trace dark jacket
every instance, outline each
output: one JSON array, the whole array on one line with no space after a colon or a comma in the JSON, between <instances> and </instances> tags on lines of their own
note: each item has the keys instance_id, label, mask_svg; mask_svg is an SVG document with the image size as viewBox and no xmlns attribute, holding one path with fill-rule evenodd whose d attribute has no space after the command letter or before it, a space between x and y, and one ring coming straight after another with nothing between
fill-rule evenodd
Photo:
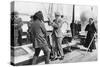
<instances>
[{"instance_id":1,"label":"dark jacket","mask_svg":"<svg viewBox=\"0 0 100 67\"><path fill-rule=\"evenodd\" d=\"M85 29L85 31L89 31L87 33L86 42L84 46L87 47L88 47L93 37L95 32L97 32L96 28L95 27L94 23L93 23L90 25L88 24ZM92 49L93 48L94 50L95 46L94 43L95 45L94 39L90 47Z\"/></svg>"},{"instance_id":2,"label":"dark jacket","mask_svg":"<svg viewBox=\"0 0 100 67\"><path fill-rule=\"evenodd\" d=\"M88 24L85 29L85 31L89 31L87 32L90 33L88 32L93 33L97 32L96 28L93 22L91 25Z\"/></svg>"},{"instance_id":3,"label":"dark jacket","mask_svg":"<svg viewBox=\"0 0 100 67\"><path fill-rule=\"evenodd\" d=\"M44 23L39 20L37 20L33 22L31 26L31 32L33 44L34 48L39 48L47 45L46 36L46 30L44 24Z\"/></svg>"}]
</instances>

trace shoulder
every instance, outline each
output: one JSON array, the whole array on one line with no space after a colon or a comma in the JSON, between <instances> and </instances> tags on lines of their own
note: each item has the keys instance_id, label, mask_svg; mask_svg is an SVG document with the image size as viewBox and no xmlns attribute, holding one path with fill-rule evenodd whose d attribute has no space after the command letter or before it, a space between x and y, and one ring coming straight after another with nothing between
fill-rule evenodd
<instances>
[{"instance_id":1,"label":"shoulder","mask_svg":"<svg viewBox=\"0 0 100 67\"><path fill-rule=\"evenodd\" d=\"M88 23L86 26L86 29L89 28L90 25Z\"/></svg>"},{"instance_id":2,"label":"shoulder","mask_svg":"<svg viewBox=\"0 0 100 67\"><path fill-rule=\"evenodd\" d=\"M95 25L93 21L92 25L94 26Z\"/></svg>"},{"instance_id":3,"label":"shoulder","mask_svg":"<svg viewBox=\"0 0 100 67\"><path fill-rule=\"evenodd\" d=\"M85 25L88 26L89 26L89 24Z\"/></svg>"}]
</instances>

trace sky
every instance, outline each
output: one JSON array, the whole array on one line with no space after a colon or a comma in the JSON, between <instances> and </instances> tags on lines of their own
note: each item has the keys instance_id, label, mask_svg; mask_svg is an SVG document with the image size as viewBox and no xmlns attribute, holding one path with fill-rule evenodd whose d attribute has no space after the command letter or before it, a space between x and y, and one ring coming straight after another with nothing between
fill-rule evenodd
<instances>
[{"instance_id":1,"label":"sky","mask_svg":"<svg viewBox=\"0 0 100 67\"><path fill-rule=\"evenodd\" d=\"M30 2L26 1L28 2L22 1L15 1L15 2L14 6L11 7L14 7L14 11L17 11L19 13L19 17L21 17L23 21L30 21L30 16L37 12L38 11L42 11L43 12L44 20L48 20L48 13L50 13L51 14L53 19L55 18L54 15L55 12L60 12L60 14L65 16L66 18L67 16L67 22L70 23L72 22L72 17L73 5L71 4L57 4L53 3L53 5L50 3L46 3L36 2L32 2L28 1ZM80 16L84 11L86 13L86 17L90 18L89 17L97 18L98 14L98 10L97 6L82 5L75 5L75 20L80 20ZM70 25L64 24L63 23L62 29L64 33L66 29L70 29ZM45 25L48 30L52 28L50 27L46 24L47 25ZM50 8L50 5L52 5L52 10L53 8L52 13L49 8Z\"/></svg>"},{"instance_id":2,"label":"sky","mask_svg":"<svg viewBox=\"0 0 100 67\"><path fill-rule=\"evenodd\" d=\"M47 16L49 9L49 4L51 3L38 3L36 2L37 3L33 2L28 1L30 2L19 1L15 1L14 10L20 13L27 14L27 15L20 15L21 18L22 16L22 20L30 20L29 16L28 15L32 15L36 12L40 10L41 11L43 12L44 18L46 21L47 19L48 14ZM71 4L53 4L53 18L54 16L54 12L59 12L65 16L69 17L73 17L72 16L73 5ZM80 5L75 5L75 15L76 19L79 19L80 17L80 15L82 12L91 13L91 7L93 7L92 13L93 12L92 14L95 16L97 16L98 11L97 13L98 10L96 6L92 6Z\"/></svg>"}]
</instances>

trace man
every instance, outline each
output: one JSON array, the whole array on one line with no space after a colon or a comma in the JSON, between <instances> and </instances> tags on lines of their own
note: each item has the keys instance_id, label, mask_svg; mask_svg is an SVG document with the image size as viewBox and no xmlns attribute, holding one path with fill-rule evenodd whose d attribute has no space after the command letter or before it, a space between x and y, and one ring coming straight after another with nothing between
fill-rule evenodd
<instances>
[{"instance_id":1,"label":"man","mask_svg":"<svg viewBox=\"0 0 100 67\"><path fill-rule=\"evenodd\" d=\"M93 42L92 39L94 36L94 34L97 30L96 29L92 18L89 18L89 24L86 26L85 31L87 31L87 33L86 42L84 46L88 48L90 44L91 40L92 42L91 45L88 51L92 52L93 49L96 49L95 43L94 39Z\"/></svg>"},{"instance_id":2,"label":"man","mask_svg":"<svg viewBox=\"0 0 100 67\"><path fill-rule=\"evenodd\" d=\"M41 11L37 11L39 12L35 13L34 17L33 15L33 20L34 20L31 26L32 26L31 29L32 38L33 46L35 49L35 53L33 59L33 64L37 64L37 60L41 49L42 51L43 49L45 60L45 64L49 64L49 60L50 50L47 43L46 38L46 30L43 22L44 20L43 19L43 15Z\"/></svg>"},{"instance_id":3,"label":"man","mask_svg":"<svg viewBox=\"0 0 100 67\"><path fill-rule=\"evenodd\" d=\"M21 28L21 23L22 21L20 17L19 19L18 12L12 12L11 15L11 30L12 28L11 33L12 33L11 36L12 36L11 39L12 43L11 46L17 46L21 45L21 37L19 31ZM15 35L12 35L13 34Z\"/></svg>"},{"instance_id":4,"label":"man","mask_svg":"<svg viewBox=\"0 0 100 67\"><path fill-rule=\"evenodd\" d=\"M33 18L34 15L32 15L31 14L30 19L28 26L29 38L31 44L32 42L32 37L33 35L31 33L31 26L34 21Z\"/></svg>"},{"instance_id":5,"label":"man","mask_svg":"<svg viewBox=\"0 0 100 67\"><path fill-rule=\"evenodd\" d=\"M58 55L60 60L62 60L64 57L63 50L61 46L62 42L62 34L61 30L62 22L60 15L59 11L58 13L57 11L55 14L55 19L51 24L52 27L53 25L53 30L52 37L53 43L54 53L55 57L53 58L58 58Z\"/></svg>"}]
</instances>

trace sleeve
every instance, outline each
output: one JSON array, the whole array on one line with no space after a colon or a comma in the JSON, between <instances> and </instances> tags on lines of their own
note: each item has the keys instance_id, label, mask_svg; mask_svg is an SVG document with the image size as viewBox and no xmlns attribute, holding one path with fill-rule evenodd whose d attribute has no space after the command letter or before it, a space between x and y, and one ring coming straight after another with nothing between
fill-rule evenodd
<instances>
[{"instance_id":1,"label":"sleeve","mask_svg":"<svg viewBox=\"0 0 100 67\"><path fill-rule=\"evenodd\" d=\"M35 35L34 30L35 32L35 26L33 26L37 24L32 23L29 31L32 38L34 38L34 33Z\"/></svg>"},{"instance_id":2,"label":"sleeve","mask_svg":"<svg viewBox=\"0 0 100 67\"><path fill-rule=\"evenodd\" d=\"M44 24L43 21L40 25L40 27L42 31L46 36L47 34L47 32Z\"/></svg>"},{"instance_id":3,"label":"sleeve","mask_svg":"<svg viewBox=\"0 0 100 67\"><path fill-rule=\"evenodd\" d=\"M29 31L30 36L31 40L32 40L34 36L32 35L34 35L33 32L34 31L33 28L33 24L32 24Z\"/></svg>"},{"instance_id":4,"label":"sleeve","mask_svg":"<svg viewBox=\"0 0 100 67\"><path fill-rule=\"evenodd\" d=\"M52 26L56 28L58 28L62 26L62 20L60 18L57 23L53 23Z\"/></svg>"},{"instance_id":5,"label":"sleeve","mask_svg":"<svg viewBox=\"0 0 100 67\"><path fill-rule=\"evenodd\" d=\"M64 22L60 19L58 22L58 26L61 27L63 23Z\"/></svg>"},{"instance_id":6,"label":"sleeve","mask_svg":"<svg viewBox=\"0 0 100 67\"><path fill-rule=\"evenodd\" d=\"M73 23L71 23L70 26L71 29L73 29Z\"/></svg>"},{"instance_id":7,"label":"sleeve","mask_svg":"<svg viewBox=\"0 0 100 67\"><path fill-rule=\"evenodd\" d=\"M88 26L90 25L86 25L85 31L88 31Z\"/></svg>"},{"instance_id":8,"label":"sleeve","mask_svg":"<svg viewBox=\"0 0 100 67\"><path fill-rule=\"evenodd\" d=\"M97 31L95 24L93 23L94 32L98 32Z\"/></svg>"}]
</instances>

